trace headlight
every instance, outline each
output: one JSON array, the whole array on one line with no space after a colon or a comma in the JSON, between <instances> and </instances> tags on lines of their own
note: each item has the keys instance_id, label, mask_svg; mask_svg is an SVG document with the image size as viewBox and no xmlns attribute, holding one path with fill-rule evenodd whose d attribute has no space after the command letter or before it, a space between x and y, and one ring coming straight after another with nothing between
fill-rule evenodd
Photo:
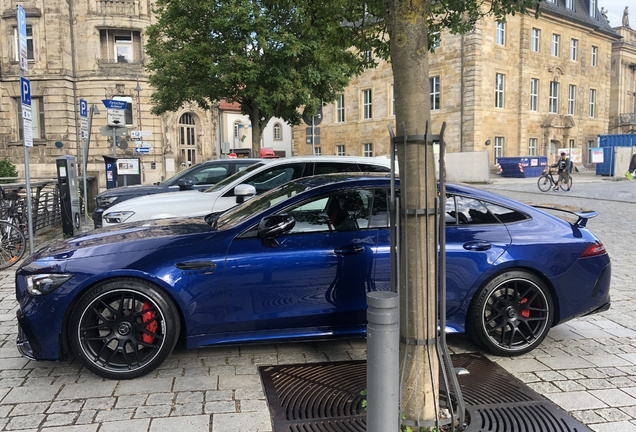
<instances>
[{"instance_id":1,"label":"headlight","mask_svg":"<svg viewBox=\"0 0 636 432\"><path fill-rule=\"evenodd\" d=\"M121 211L119 212L110 212L103 215L103 220L109 223L115 224L116 223L122 223L129 219L136 212L130 211Z\"/></svg>"},{"instance_id":2,"label":"headlight","mask_svg":"<svg viewBox=\"0 0 636 432\"><path fill-rule=\"evenodd\" d=\"M103 207L109 207L113 205L115 201L117 201L119 197L102 197L104 198L97 197L96 201L97 201L98 206Z\"/></svg>"},{"instance_id":3,"label":"headlight","mask_svg":"<svg viewBox=\"0 0 636 432\"><path fill-rule=\"evenodd\" d=\"M26 275L25 278L27 290L31 295L45 295L53 291L70 279L74 275L68 274L37 274L33 275Z\"/></svg>"}]
</instances>

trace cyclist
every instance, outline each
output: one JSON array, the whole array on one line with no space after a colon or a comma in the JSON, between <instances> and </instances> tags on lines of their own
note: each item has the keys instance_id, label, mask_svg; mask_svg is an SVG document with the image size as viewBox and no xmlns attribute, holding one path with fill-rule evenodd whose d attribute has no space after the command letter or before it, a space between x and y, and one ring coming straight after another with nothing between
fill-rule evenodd
<instances>
[{"instance_id":1,"label":"cyclist","mask_svg":"<svg viewBox=\"0 0 636 432\"><path fill-rule=\"evenodd\" d=\"M551 167L557 167L558 179L555 189L553 190L558 191L561 186L562 182L564 182L566 186L569 181L569 176L571 171L572 165L570 160L565 152L561 152L560 159Z\"/></svg>"}]
</instances>

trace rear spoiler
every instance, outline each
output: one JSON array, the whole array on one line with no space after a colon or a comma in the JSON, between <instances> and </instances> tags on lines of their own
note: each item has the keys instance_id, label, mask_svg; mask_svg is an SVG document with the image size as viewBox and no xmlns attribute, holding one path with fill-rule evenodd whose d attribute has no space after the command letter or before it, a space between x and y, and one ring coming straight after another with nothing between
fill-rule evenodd
<instances>
[{"instance_id":1,"label":"rear spoiler","mask_svg":"<svg viewBox=\"0 0 636 432\"><path fill-rule=\"evenodd\" d=\"M540 205L530 205L534 208L565 212L574 215L578 217L578 220L573 224L579 227L586 227L588 219L592 218L598 215L598 212L589 210L567 206L562 206L546 204Z\"/></svg>"}]
</instances>

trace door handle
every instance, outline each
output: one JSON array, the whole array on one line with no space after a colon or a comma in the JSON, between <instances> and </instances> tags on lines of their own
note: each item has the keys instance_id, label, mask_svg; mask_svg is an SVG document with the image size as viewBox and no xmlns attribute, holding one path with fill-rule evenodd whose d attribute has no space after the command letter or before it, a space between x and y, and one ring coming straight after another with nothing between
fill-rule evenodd
<instances>
[{"instance_id":1,"label":"door handle","mask_svg":"<svg viewBox=\"0 0 636 432\"><path fill-rule=\"evenodd\" d=\"M492 246L490 242L480 241L474 241L472 242L468 242L463 245L464 249L472 251L484 251L489 250Z\"/></svg>"},{"instance_id":2,"label":"door handle","mask_svg":"<svg viewBox=\"0 0 636 432\"><path fill-rule=\"evenodd\" d=\"M339 247L334 250L335 254L342 255L353 255L362 253L365 249L364 246L350 245L346 246L343 246Z\"/></svg>"},{"instance_id":3,"label":"door handle","mask_svg":"<svg viewBox=\"0 0 636 432\"><path fill-rule=\"evenodd\" d=\"M181 270L202 270L206 269L213 270L217 267L216 263L212 261L192 261L188 262L176 263L175 267Z\"/></svg>"}]
</instances>

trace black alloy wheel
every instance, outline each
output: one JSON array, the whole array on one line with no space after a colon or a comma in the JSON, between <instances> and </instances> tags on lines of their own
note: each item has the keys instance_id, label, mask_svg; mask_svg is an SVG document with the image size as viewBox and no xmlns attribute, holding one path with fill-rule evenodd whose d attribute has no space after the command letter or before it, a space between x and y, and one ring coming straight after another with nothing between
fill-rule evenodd
<instances>
[{"instance_id":1,"label":"black alloy wheel","mask_svg":"<svg viewBox=\"0 0 636 432\"><path fill-rule=\"evenodd\" d=\"M506 271L491 280L482 287L473 300L468 317L467 330L472 339L496 355L511 356L524 354L536 348L544 339L550 330L553 318L553 304L551 296L544 283L535 275L521 271Z\"/></svg>"},{"instance_id":2,"label":"black alloy wheel","mask_svg":"<svg viewBox=\"0 0 636 432\"><path fill-rule=\"evenodd\" d=\"M71 344L75 354L88 369L100 376L113 379L130 379L145 375L160 365L174 348L179 334L180 321L174 303L157 288L147 282L133 279L119 279L103 283L93 288L84 295L74 310L69 331Z\"/></svg>"}]
</instances>

